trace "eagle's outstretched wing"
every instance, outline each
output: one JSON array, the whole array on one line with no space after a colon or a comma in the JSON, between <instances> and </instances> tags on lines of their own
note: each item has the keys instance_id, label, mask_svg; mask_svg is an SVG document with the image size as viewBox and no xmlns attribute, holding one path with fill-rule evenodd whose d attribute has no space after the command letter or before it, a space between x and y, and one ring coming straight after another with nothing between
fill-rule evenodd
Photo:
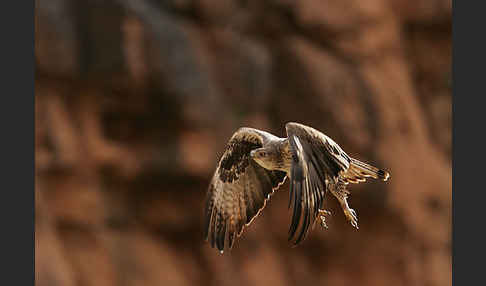
<instances>
[{"instance_id":1,"label":"eagle's outstretched wing","mask_svg":"<svg viewBox=\"0 0 486 286\"><path fill-rule=\"evenodd\" d=\"M310 127L300 124L291 122L286 124L286 129L289 141L293 159L290 177L290 190L289 207L293 205L293 212L291 225L289 231L289 241L293 240L300 223L300 233L294 243L297 244L305 238L309 227L317 216L319 208L321 208L324 196L329 188L331 184L335 185L339 182L346 184L350 182L357 183L365 181L365 177L380 178L384 180L388 179L389 173L350 157L332 139L320 132Z\"/></svg>"},{"instance_id":2,"label":"eagle's outstretched wing","mask_svg":"<svg viewBox=\"0 0 486 286\"><path fill-rule=\"evenodd\" d=\"M316 130L301 124L291 122L286 124L286 130L289 141L293 159L290 177L289 207L292 206L293 210L292 220L289 231L289 241L293 240L300 223L300 233L294 243L298 245L305 237L311 224L317 216L319 209L322 205L326 191L327 185L332 178L338 176L339 172L349 167L349 162L346 156L340 155L340 147L339 149L327 140L326 136Z\"/></svg>"},{"instance_id":3,"label":"eagle's outstretched wing","mask_svg":"<svg viewBox=\"0 0 486 286\"><path fill-rule=\"evenodd\" d=\"M266 141L276 137L266 132L250 128L240 128L231 138L228 143L226 149L219 162L208 189L205 208L205 239L210 241L212 247L217 247L221 252L226 248L232 248L235 238L241 234L245 225L249 225L264 207L271 194L285 181L286 173L279 171L270 171L260 166L250 158L250 151L263 146Z\"/></svg>"}]
</instances>

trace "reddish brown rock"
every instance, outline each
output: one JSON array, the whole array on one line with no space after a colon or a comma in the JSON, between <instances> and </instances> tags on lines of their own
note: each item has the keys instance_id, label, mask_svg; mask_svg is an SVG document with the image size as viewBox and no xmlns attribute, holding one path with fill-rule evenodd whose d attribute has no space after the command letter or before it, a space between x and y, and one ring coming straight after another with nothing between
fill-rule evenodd
<instances>
[{"instance_id":1,"label":"reddish brown rock","mask_svg":"<svg viewBox=\"0 0 486 286\"><path fill-rule=\"evenodd\" d=\"M36 36L36 280L39 285L265 285L327 284L332 285L451 285L451 206L452 192L451 165L451 1L321 1L317 0L248 2L222 1L127 1L104 3L92 0L81 3L54 1L38 6ZM350 205L358 212L360 227L358 232L346 221L338 204L330 196L325 205L333 214L328 220L329 230L317 226L301 246L294 248L287 242L289 215L287 182L272 198L264 211L240 237L233 250L222 255L203 241L202 221L204 200L209 180L229 138L239 126L257 127L284 137L286 121L297 121L316 127L332 137L350 154L390 170L392 178L386 183L374 181L351 187Z\"/></svg>"}]
</instances>

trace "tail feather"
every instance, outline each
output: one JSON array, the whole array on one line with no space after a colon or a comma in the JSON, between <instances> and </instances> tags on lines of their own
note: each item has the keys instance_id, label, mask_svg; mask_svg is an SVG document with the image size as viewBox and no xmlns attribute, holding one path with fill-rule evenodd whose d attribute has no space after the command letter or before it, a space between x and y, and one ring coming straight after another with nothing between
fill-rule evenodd
<instances>
[{"instance_id":1,"label":"tail feather","mask_svg":"<svg viewBox=\"0 0 486 286\"><path fill-rule=\"evenodd\" d=\"M361 176L366 177L372 177L376 179L380 179L384 181L386 181L389 179L390 175L387 171L380 169L377 168L366 163L365 163L353 158L351 158L350 170L351 169L352 169L352 173L359 173Z\"/></svg>"}]
</instances>

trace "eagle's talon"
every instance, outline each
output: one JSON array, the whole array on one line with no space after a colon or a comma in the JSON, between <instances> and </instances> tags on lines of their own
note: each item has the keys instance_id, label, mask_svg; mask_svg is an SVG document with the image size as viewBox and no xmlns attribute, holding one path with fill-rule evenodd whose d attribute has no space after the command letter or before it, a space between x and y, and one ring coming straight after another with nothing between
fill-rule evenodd
<instances>
[{"instance_id":1,"label":"eagle's talon","mask_svg":"<svg viewBox=\"0 0 486 286\"><path fill-rule=\"evenodd\" d=\"M330 216L331 214L331 212L327 210L323 210L319 209L318 212L319 212L319 216L321 220L321 226L326 229L328 229L328 228L327 224L325 220L326 220L326 216Z\"/></svg>"},{"instance_id":2,"label":"eagle's talon","mask_svg":"<svg viewBox=\"0 0 486 286\"><path fill-rule=\"evenodd\" d=\"M346 210L345 214L348 220L350 221L351 225L357 229L359 229L358 224L358 220L356 212L352 209L350 208Z\"/></svg>"},{"instance_id":3,"label":"eagle's talon","mask_svg":"<svg viewBox=\"0 0 486 286\"><path fill-rule=\"evenodd\" d=\"M323 216L331 216L332 214L331 212L327 210L322 210L320 209L318 210L320 215Z\"/></svg>"},{"instance_id":4,"label":"eagle's talon","mask_svg":"<svg viewBox=\"0 0 486 286\"><path fill-rule=\"evenodd\" d=\"M324 216L320 216L321 221L321 225L323 228L328 229L328 227L325 221L326 217Z\"/></svg>"},{"instance_id":5,"label":"eagle's talon","mask_svg":"<svg viewBox=\"0 0 486 286\"><path fill-rule=\"evenodd\" d=\"M354 220L358 221L357 215L355 210L354 209L350 209L351 214Z\"/></svg>"}]
</instances>

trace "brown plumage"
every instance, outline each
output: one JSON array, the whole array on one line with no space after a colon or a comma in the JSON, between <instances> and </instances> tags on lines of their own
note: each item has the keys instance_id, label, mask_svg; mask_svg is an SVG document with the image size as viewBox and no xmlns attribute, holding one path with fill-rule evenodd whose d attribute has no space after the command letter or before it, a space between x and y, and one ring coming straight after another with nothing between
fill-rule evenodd
<instances>
[{"instance_id":1,"label":"brown plumage","mask_svg":"<svg viewBox=\"0 0 486 286\"><path fill-rule=\"evenodd\" d=\"M389 177L389 173L350 157L331 139L322 133L310 127L296 123L286 123L287 138L279 138L267 132L251 128L241 128L236 131L228 142L226 149L219 162L208 189L205 210L205 239L222 252L226 248L232 248L235 239L241 235L245 226L249 225L265 206L267 201L288 176L290 180L289 206L293 209L292 219L289 231L289 241L294 240L294 244L298 244L305 239L310 226L320 217L323 226L327 228L324 216L329 213L322 208L327 190L337 198L348 220L357 228L357 219L355 211L349 208L347 201L348 192L345 187L349 182L354 183L364 182L369 177L386 181ZM300 225L300 230L296 238L295 236Z\"/></svg>"}]
</instances>

